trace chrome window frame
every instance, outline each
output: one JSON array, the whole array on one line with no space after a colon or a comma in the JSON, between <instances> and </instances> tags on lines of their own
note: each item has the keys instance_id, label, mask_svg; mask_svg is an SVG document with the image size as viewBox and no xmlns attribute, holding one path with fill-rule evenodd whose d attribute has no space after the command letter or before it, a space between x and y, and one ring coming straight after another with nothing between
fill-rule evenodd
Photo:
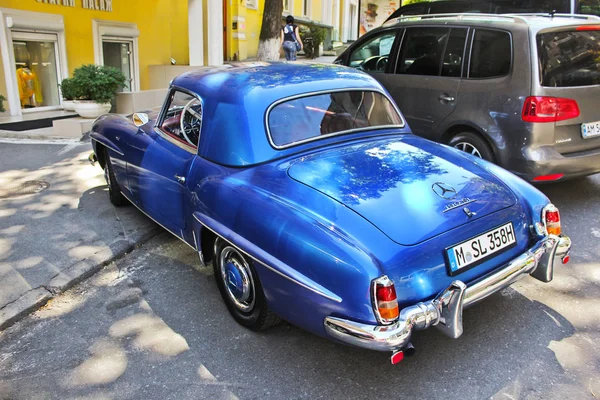
<instances>
[{"instance_id":1,"label":"chrome window frame","mask_svg":"<svg viewBox=\"0 0 600 400\"><path fill-rule=\"evenodd\" d=\"M201 121L200 127L200 131L198 139L198 144L195 148L191 145L187 144L176 139L168 133L162 130L161 126L164 121L174 96L176 92L183 92L199 100L202 108L202 112L204 116L204 101L198 94L179 86L171 85L158 117L156 120L154 127L155 132L163 138L180 148L192 154L198 155L202 133L203 121Z\"/></svg>"},{"instance_id":2,"label":"chrome window frame","mask_svg":"<svg viewBox=\"0 0 600 400\"><path fill-rule=\"evenodd\" d=\"M266 110L264 120L268 142L275 150L281 150L307 143L315 141L357 132L384 129L405 128L406 122L396 103L382 90L374 88L369 88L352 87L348 88L316 91L290 96L278 100L272 103ZM336 132L324 135L318 135L313 137L283 145L276 145L272 138L269 122L270 111L280 104L297 99L302 98L341 92L348 92L350 91L374 92L380 94L389 101L393 108L397 113L401 121L401 125L388 125L372 126L341 131Z\"/></svg>"}]
</instances>

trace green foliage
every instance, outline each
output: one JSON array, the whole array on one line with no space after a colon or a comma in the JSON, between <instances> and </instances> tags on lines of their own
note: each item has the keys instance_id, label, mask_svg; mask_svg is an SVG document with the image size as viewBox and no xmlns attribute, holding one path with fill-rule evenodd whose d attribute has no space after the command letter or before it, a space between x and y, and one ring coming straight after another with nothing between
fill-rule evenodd
<instances>
[{"instance_id":1,"label":"green foliage","mask_svg":"<svg viewBox=\"0 0 600 400\"><path fill-rule=\"evenodd\" d=\"M5 110L3 102L7 100L6 99L3 95L0 95L0 112L4 112L7 110Z\"/></svg>"},{"instance_id":2,"label":"green foliage","mask_svg":"<svg viewBox=\"0 0 600 400\"><path fill-rule=\"evenodd\" d=\"M402 2L402 6L403 6L415 3L427 2L431 0L405 0L403 1Z\"/></svg>"},{"instance_id":3,"label":"green foliage","mask_svg":"<svg viewBox=\"0 0 600 400\"><path fill-rule=\"evenodd\" d=\"M318 55L319 46L323 43L325 38L326 32L325 28L320 27L313 25L307 25L299 27L299 32L304 46L303 47L304 52L307 58L316 58Z\"/></svg>"},{"instance_id":4,"label":"green foliage","mask_svg":"<svg viewBox=\"0 0 600 400\"><path fill-rule=\"evenodd\" d=\"M91 100L100 103L109 103L115 96L117 91L125 86L126 79L120 70L112 67L89 64L90 65L84 65L74 70L72 79L68 84L72 85L71 89L75 99L84 100Z\"/></svg>"},{"instance_id":5,"label":"green foliage","mask_svg":"<svg viewBox=\"0 0 600 400\"><path fill-rule=\"evenodd\" d=\"M79 96L76 85L74 83L72 78L66 78L64 79L63 79L60 85L59 84L62 93L62 97L66 100L73 100L79 97Z\"/></svg>"}]
</instances>

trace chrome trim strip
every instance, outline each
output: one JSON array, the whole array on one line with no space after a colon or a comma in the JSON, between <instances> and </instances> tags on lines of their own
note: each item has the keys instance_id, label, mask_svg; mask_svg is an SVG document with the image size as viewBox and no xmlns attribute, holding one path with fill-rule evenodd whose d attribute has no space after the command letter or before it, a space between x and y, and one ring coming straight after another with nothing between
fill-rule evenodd
<instances>
[{"instance_id":1,"label":"chrome trim strip","mask_svg":"<svg viewBox=\"0 0 600 400\"><path fill-rule=\"evenodd\" d=\"M231 239L227 239L205 223L200 220L196 215L192 216L204 227L209 230L222 239L229 243L239 251L255 261L255 262L259 263L275 273L283 277L300 286L326 298L336 302L341 303L343 299L333 293L329 294L324 291L327 289L322 290L316 289L282 272L268 264L266 261L262 261L243 250L236 244L231 242ZM272 258L271 262L283 265L287 268L292 269L288 265L273 257L259 248L251 242L244 238L234 233L231 234L235 235L240 241L245 241L249 245L254 246L261 254L262 258ZM321 286L316 283L311 281L316 286ZM308 277L306 280L310 280Z\"/></svg>"},{"instance_id":2,"label":"chrome trim strip","mask_svg":"<svg viewBox=\"0 0 600 400\"><path fill-rule=\"evenodd\" d=\"M384 129L401 129L406 126L406 122L396 103L382 91L374 88L347 88L317 91L290 96L273 102L267 109L265 113L265 117L264 121L268 140L271 146L277 150L281 150L302 144L318 140L357 132ZM273 108L282 103L300 98L314 96L331 93L344 92L348 91L354 91L375 92L380 94L388 100L399 116L402 122L400 125L391 125L361 128L337 132L325 135L321 135L313 137L281 146L276 145L273 141L269 125L269 114Z\"/></svg>"},{"instance_id":3,"label":"chrome trim strip","mask_svg":"<svg viewBox=\"0 0 600 400\"><path fill-rule=\"evenodd\" d=\"M462 333L462 310L482 300L492 294L508 286L529 274L535 278L546 282L545 277L551 277L555 262L570 252L571 240L566 236L548 235L538 242L531 248L509 262L502 268L468 287L463 282L456 280L435 298L426 302L421 302L401 310L398 320L393 325L376 325L366 324L331 316L325 318L324 323L325 331L331 336L343 342L356 346L379 351L398 351L407 345L414 330L424 330L434 325L451 338L458 338Z\"/></svg>"},{"instance_id":4,"label":"chrome trim strip","mask_svg":"<svg viewBox=\"0 0 600 400\"><path fill-rule=\"evenodd\" d=\"M196 251L198 252L199 260L200 258L201 267L206 267L206 265L203 254L201 248L200 243L198 243L197 236L196 238L195 232L192 227L192 232L193 236L194 244L196 247Z\"/></svg>"},{"instance_id":5,"label":"chrome trim strip","mask_svg":"<svg viewBox=\"0 0 600 400\"><path fill-rule=\"evenodd\" d=\"M108 148L118 154L124 156L124 153L118 150L117 150L111 146L95 138L90 136L91 139L104 146Z\"/></svg>"},{"instance_id":6,"label":"chrome trim strip","mask_svg":"<svg viewBox=\"0 0 600 400\"><path fill-rule=\"evenodd\" d=\"M122 195L133 205L141 212L157 224L177 238L179 239L191 248L196 251L196 249L188 243L181 237L176 234L167 228L157 221L143 210L122 191L121 190Z\"/></svg>"}]
</instances>

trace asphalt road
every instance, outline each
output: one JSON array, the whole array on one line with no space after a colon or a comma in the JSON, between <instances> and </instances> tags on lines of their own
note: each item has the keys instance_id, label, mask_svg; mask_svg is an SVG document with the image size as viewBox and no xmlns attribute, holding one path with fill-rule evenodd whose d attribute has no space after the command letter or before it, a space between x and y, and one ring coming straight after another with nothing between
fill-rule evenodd
<instances>
[{"instance_id":1,"label":"asphalt road","mask_svg":"<svg viewBox=\"0 0 600 400\"><path fill-rule=\"evenodd\" d=\"M390 399L600 399L600 221L599 212L600 176L541 187L560 208L564 230L574 241L570 264L558 267L553 281L546 285L529 277L464 312L464 336L453 341L434 329L420 332L413 339L417 354L394 366L389 363L388 355L340 345L285 323L263 333L253 333L237 325L227 313L209 269L199 269L195 252L165 232L50 303L46 307L0 334L0 399L364 399L384 397Z\"/></svg>"}]
</instances>

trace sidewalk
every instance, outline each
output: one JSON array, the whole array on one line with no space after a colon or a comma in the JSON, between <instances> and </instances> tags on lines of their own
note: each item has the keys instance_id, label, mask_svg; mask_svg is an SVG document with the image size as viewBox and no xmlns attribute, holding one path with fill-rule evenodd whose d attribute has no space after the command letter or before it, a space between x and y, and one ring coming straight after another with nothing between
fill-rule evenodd
<instances>
[{"instance_id":1,"label":"sidewalk","mask_svg":"<svg viewBox=\"0 0 600 400\"><path fill-rule=\"evenodd\" d=\"M92 149L88 137L80 141L53 132L52 127L27 131L14 131L0 130L0 331L41 306L60 293L96 272L108 263L122 256L161 231L160 227L133 207L114 208L109 201L102 168L89 165L87 158ZM297 61L332 63L335 56L324 56L309 60L300 56Z\"/></svg>"},{"instance_id":2,"label":"sidewalk","mask_svg":"<svg viewBox=\"0 0 600 400\"><path fill-rule=\"evenodd\" d=\"M122 256L161 231L161 228L133 207L114 208L109 200L101 167L89 165L87 157L91 151L89 139L84 141L56 142L12 144L4 140L0 147L0 331L45 303L56 295L94 273L111 261Z\"/></svg>"}]
</instances>

